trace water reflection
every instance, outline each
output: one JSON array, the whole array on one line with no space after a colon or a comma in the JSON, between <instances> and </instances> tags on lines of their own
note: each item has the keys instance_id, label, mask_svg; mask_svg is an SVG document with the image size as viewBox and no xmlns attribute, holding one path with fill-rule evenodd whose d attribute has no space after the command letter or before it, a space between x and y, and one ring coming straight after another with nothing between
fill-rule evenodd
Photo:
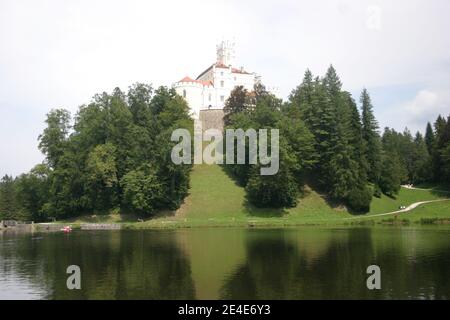
<instances>
[{"instance_id":1,"label":"water reflection","mask_svg":"<svg viewBox=\"0 0 450 320\"><path fill-rule=\"evenodd\" d=\"M175 233L129 232L109 232L75 232L71 234L46 234L38 243L29 237L16 238L13 246L4 245L4 240L0 246L0 272L3 279L8 279L13 276L11 269L16 273L25 275L32 280L35 286L43 288L46 293L42 298L53 299L194 299L195 294L188 260L175 241ZM70 265L79 265L82 273L82 290L68 290L66 286L66 268ZM3 288L3 280L0 280L0 284ZM7 264L12 267L6 269Z\"/></svg>"},{"instance_id":2,"label":"water reflection","mask_svg":"<svg viewBox=\"0 0 450 320\"><path fill-rule=\"evenodd\" d=\"M331 229L304 228L271 230L249 229L195 229L164 231L108 231L41 234L0 234L0 298L87 299L310 299L352 299L421 298L448 299L450 295L450 279L449 275L450 257L449 242L450 228L391 228L353 228ZM380 265L382 273L382 290L369 291L366 287L366 267L371 264ZM66 285L66 267L73 264L80 265L82 273L82 290L67 290Z\"/></svg>"},{"instance_id":3,"label":"water reflection","mask_svg":"<svg viewBox=\"0 0 450 320\"><path fill-rule=\"evenodd\" d=\"M450 258L448 231L412 229L364 229L363 228L335 230L280 230L267 233L260 230L248 232L246 241L247 255L245 263L239 266L233 274L227 278L221 290L221 298L228 299L401 299L448 299L450 292L449 274ZM372 264L380 265L382 273L382 290L368 290L365 285L367 277L366 267Z\"/></svg>"}]
</instances>

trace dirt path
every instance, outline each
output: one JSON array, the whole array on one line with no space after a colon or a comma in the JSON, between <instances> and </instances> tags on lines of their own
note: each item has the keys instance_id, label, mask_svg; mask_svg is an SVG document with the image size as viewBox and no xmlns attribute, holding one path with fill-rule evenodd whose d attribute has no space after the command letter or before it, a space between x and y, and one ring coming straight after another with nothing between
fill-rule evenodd
<instances>
[{"instance_id":1,"label":"dirt path","mask_svg":"<svg viewBox=\"0 0 450 320\"><path fill-rule=\"evenodd\" d=\"M375 217L393 215L399 213L407 212L410 211L423 204L435 202L448 201L450 200L450 199L439 199L437 200L432 200L416 202L412 204L411 204L404 209L402 209L390 212L377 214L362 216L356 217L344 218L344 220L348 220Z\"/></svg>"}]
</instances>

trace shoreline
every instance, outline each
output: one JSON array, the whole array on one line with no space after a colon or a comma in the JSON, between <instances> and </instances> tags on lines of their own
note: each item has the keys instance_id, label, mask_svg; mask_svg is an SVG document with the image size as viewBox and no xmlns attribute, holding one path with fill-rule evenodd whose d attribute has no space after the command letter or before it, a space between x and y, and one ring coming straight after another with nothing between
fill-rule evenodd
<instances>
[{"instance_id":1,"label":"shoreline","mask_svg":"<svg viewBox=\"0 0 450 320\"><path fill-rule=\"evenodd\" d=\"M395 227L408 226L435 226L450 225L450 217L434 218L424 216L417 220L412 220L401 217L388 218L366 217L357 217L351 220L347 219L343 219L323 221L288 221L282 218L244 221L246 220L235 221L231 220L213 221L203 220L185 221L171 220L157 221L135 222L103 223L99 228L97 223L54 223L58 226L57 230L45 230L41 224L35 224L37 231L60 231L60 227L69 226L76 230L90 231L95 230L164 230L187 229L220 228L245 228L249 229L307 227L311 228L332 227L380 226L391 226Z\"/></svg>"},{"instance_id":2,"label":"shoreline","mask_svg":"<svg viewBox=\"0 0 450 320\"><path fill-rule=\"evenodd\" d=\"M224 217L217 217L193 218L172 216L158 217L142 221L115 221L112 223L119 223L122 229L130 229L134 230L145 229L177 229L200 228L224 228L233 227L256 228L311 227L334 226L377 225L390 225L394 226L411 225L446 225L450 224L450 211L446 207L450 208L450 199L442 199L418 201L410 204L404 209L381 213L349 216L336 213L325 218L302 216L290 216L289 214L273 217L259 217L255 216L235 217L230 216ZM67 221L63 223L75 226L88 223L88 221L73 222ZM443 211L438 207L433 207L433 205L442 205L447 205ZM434 213L439 211L443 213L437 215Z\"/></svg>"},{"instance_id":3,"label":"shoreline","mask_svg":"<svg viewBox=\"0 0 450 320\"><path fill-rule=\"evenodd\" d=\"M286 210L278 212L271 211L271 215L258 215L253 211L243 210L236 214L233 210L223 211L224 206L215 211L211 211L201 214L195 210L181 212L165 212L150 218L142 219L137 214L126 214L114 213L102 215L87 215L69 219L46 223L35 223L30 231L57 232L66 226L79 230L142 230L146 229L153 230L185 229L196 228L280 228L303 227L375 226L450 225L450 198L430 198L427 193L420 197L414 192L424 192L420 190L407 190L410 188L402 188L406 193L402 193L401 199L391 200L386 198L378 200L378 206L369 213L359 215L350 213L344 210L332 210L321 202L313 201L311 206L305 206L297 211ZM402 209L395 209L395 203L403 203L407 206ZM224 205L234 207L234 202ZM271 209L261 208L264 213ZM0 231L11 230L10 226Z\"/></svg>"},{"instance_id":4,"label":"shoreline","mask_svg":"<svg viewBox=\"0 0 450 320\"><path fill-rule=\"evenodd\" d=\"M333 221L319 222L297 222L283 223L283 220L271 222L248 223L242 222L228 223L224 222L216 223L195 223L174 221L173 223L155 224L146 224L141 222L125 223L102 224L102 227L95 227L99 224L93 223L87 223L82 225L75 223L61 223L61 222L41 224L37 223L31 228L20 228L12 227L0 229L0 233L5 232L22 232L26 233L33 232L62 232L62 227L69 226L74 230L81 231L101 231L124 230L165 230L196 229L219 228L234 228L257 229L272 229L305 227L310 228L339 227L410 227L414 226L423 227L429 227L450 226L450 218L443 218L429 219L424 217L421 221L411 221L407 219L385 219L377 221L372 219L361 221L362 220L331 222ZM48 228L49 224L52 227Z\"/></svg>"}]
</instances>

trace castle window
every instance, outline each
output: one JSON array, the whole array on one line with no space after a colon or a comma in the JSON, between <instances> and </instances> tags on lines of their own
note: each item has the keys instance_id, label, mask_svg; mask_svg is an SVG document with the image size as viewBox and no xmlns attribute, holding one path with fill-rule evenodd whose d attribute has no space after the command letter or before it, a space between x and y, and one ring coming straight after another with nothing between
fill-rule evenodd
<instances>
[{"instance_id":1,"label":"castle window","mask_svg":"<svg viewBox=\"0 0 450 320\"><path fill-rule=\"evenodd\" d=\"M223 86L224 88L224 81L221 81L220 83L222 88Z\"/></svg>"},{"instance_id":2,"label":"castle window","mask_svg":"<svg viewBox=\"0 0 450 320\"><path fill-rule=\"evenodd\" d=\"M183 97L186 98L186 91L184 88L183 93Z\"/></svg>"},{"instance_id":3,"label":"castle window","mask_svg":"<svg viewBox=\"0 0 450 320\"><path fill-rule=\"evenodd\" d=\"M225 73L221 72L221 76L224 76L224 74Z\"/></svg>"},{"instance_id":4,"label":"castle window","mask_svg":"<svg viewBox=\"0 0 450 320\"><path fill-rule=\"evenodd\" d=\"M222 96L224 95L220 96L220 101L223 102L224 102L224 96Z\"/></svg>"},{"instance_id":5,"label":"castle window","mask_svg":"<svg viewBox=\"0 0 450 320\"><path fill-rule=\"evenodd\" d=\"M211 101L212 97L210 92L208 96L209 101Z\"/></svg>"}]
</instances>

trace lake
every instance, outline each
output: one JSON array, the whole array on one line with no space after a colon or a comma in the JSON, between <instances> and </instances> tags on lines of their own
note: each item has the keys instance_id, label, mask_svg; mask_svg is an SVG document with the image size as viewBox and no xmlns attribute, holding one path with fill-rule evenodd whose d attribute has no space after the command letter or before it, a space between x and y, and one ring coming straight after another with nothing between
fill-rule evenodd
<instances>
[{"instance_id":1,"label":"lake","mask_svg":"<svg viewBox=\"0 0 450 320\"><path fill-rule=\"evenodd\" d=\"M450 228L446 226L418 227L386 227L324 228L309 227L278 229L210 228L167 230L74 231L68 234L58 233L28 233L22 234L0 231L0 299L393 299L450 299ZM366 284L368 265L377 264L381 269L381 290L368 290ZM81 290L68 290L66 284L67 276L66 270L69 265L78 265L81 269Z\"/></svg>"}]
</instances>

